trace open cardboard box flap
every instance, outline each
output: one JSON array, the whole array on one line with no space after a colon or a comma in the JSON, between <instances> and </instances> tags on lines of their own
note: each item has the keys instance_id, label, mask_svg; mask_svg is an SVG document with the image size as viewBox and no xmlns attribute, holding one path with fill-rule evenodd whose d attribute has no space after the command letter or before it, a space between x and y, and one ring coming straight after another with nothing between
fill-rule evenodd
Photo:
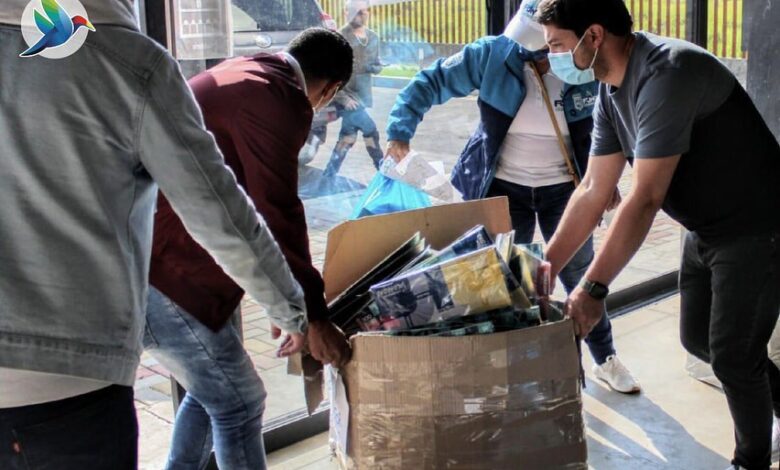
<instances>
[{"instance_id":1,"label":"open cardboard box flap","mask_svg":"<svg viewBox=\"0 0 780 470\"><path fill-rule=\"evenodd\" d=\"M492 236L512 231L507 197L498 197L383 215L367 217L339 224L328 233L323 279L324 277L326 299L330 302L414 235L418 231L434 249L443 249L472 227L482 224Z\"/></svg>"},{"instance_id":2,"label":"open cardboard box flap","mask_svg":"<svg viewBox=\"0 0 780 470\"><path fill-rule=\"evenodd\" d=\"M512 231L507 197L497 197L382 215L367 217L339 224L328 233L323 277L327 302L331 301L357 281L416 233L420 232L433 249L443 249L468 230L477 225L483 225L492 236ZM292 371L302 371L304 375L306 401L309 413L313 413L323 400L321 366L310 355L299 359L303 363L288 369Z\"/></svg>"}]
</instances>

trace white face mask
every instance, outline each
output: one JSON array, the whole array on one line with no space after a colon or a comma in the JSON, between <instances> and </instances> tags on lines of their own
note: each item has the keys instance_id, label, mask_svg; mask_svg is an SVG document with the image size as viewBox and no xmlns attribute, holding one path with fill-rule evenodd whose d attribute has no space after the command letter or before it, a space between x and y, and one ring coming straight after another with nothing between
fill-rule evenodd
<instances>
[{"instance_id":1,"label":"white face mask","mask_svg":"<svg viewBox=\"0 0 780 470\"><path fill-rule=\"evenodd\" d=\"M316 113L330 104L335 97L338 92L338 88L336 88L331 97L323 104L326 95L322 94L320 99L317 104L313 107L313 111Z\"/></svg>"}]
</instances>

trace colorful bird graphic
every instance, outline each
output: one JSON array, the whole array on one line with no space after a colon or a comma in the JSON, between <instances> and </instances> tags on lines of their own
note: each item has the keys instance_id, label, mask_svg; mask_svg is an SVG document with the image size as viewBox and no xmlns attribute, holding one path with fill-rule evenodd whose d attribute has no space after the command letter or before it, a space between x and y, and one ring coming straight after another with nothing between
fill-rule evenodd
<instances>
[{"instance_id":1,"label":"colorful bird graphic","mask_svg":"<svg viewBox=\"0 0 780 470\"><path fill-rule=\"evenodd\" d=\"M62 45L69 41L80 27L84 27L91 31L95 31L94 26L85 18L81 16L75 16L71 18L62 6L58 4L56 0L41 0L46 16L42 15L39 11L35 10L34 15L35 22L37 27L43 36L38 42L20 54L20 57L29 57L37 55L47 49L57 47Z\"/></svg>"}]
</instances>

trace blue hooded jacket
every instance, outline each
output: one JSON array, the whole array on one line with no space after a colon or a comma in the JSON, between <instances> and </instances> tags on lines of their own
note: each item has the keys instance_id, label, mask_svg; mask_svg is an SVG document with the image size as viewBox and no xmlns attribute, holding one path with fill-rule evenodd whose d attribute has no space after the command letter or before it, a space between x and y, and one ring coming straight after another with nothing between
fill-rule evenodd
<instances>
[{"instance_id":1,"label":"blue hooded jacket","mask_svg":"<svg viewBox=\"0 0 780 470\"><path fill-rule=\"evenodd\" d=\"M463 97L479 89L480 124L466 145L452 173L452 183L463 195L466 200L479 199L486 195L496 171L499 150L526 95L523 70L526 62L533 60L533 54L523 49L515 41L503 36L489 36L469 44L460 52L446 59L441 59L425 70L419 72L399 94L388 120L387 132L389 140L410 141L424 115L433 105L442 104L454 97ZM576 170L581 179L585 172L590 148L590 134L593 124L591 116L598 92L598 82L582 85L564 85L563 105L574 150Z\"/></svg>"}]
</instances>

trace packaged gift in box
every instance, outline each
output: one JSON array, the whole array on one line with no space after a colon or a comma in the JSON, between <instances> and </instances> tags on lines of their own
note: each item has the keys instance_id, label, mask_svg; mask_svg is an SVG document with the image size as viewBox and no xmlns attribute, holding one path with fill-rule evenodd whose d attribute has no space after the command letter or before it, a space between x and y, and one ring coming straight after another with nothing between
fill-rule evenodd
<instances>
[{"instance_id":1,"label":"packaged gift in box","mask_svg":"<svg viewBox=\"0 0 780 470\"><path fill-rule=\"evenodd\" d=\"M472 334L483 334L508 331L537 326L541 323L541 313L538 305L527 309L518 309L511 307L479 314L474 314L433 323L409 329L388 331L382 333L391 336L464 336Z\"/></svg>"},{"instance_id":2,"label":"packaged gift in box","mask_svg":"<svg viewBox=\"0 0 780 470\"><path fill-rule=\"evenodd\" d=\"M537 244L530 244L528 245L514 245L514 249L508 265L511 272L520 283L524 292L534 304L542 297L549 295L550 275L550 264L544 260L541 251L541 245Z\"/></svg>"},{"instance_id":3,"label":"packaged gift in box","mask_svg":"<svg viewBox=\"0 0 780 470\"><path fill-rule=\"evenodd\" d=\"M437 252L430 252L428 256L413 263L401 272L407 272L414 271L450 260L459 256L473 252L493 245L493 241L484 226L478 225L470 230L460 237L450 245Z\"/></svg>"},{"instance_id":4,"label":"packaged gift in box","mask_svg":"<svg viewBox=\"0 0 780 470\"><path fill-rule=\"evenodd\" d=\"M382 317L386 329L408 328L463 315L485 312L511 306L513 302L512 292L515 291L514 286L507 286L507 277L512 275L494 247L488 247L427 268L415 271L373 286L370 290Z\"/></svg>"}]
</instances>

